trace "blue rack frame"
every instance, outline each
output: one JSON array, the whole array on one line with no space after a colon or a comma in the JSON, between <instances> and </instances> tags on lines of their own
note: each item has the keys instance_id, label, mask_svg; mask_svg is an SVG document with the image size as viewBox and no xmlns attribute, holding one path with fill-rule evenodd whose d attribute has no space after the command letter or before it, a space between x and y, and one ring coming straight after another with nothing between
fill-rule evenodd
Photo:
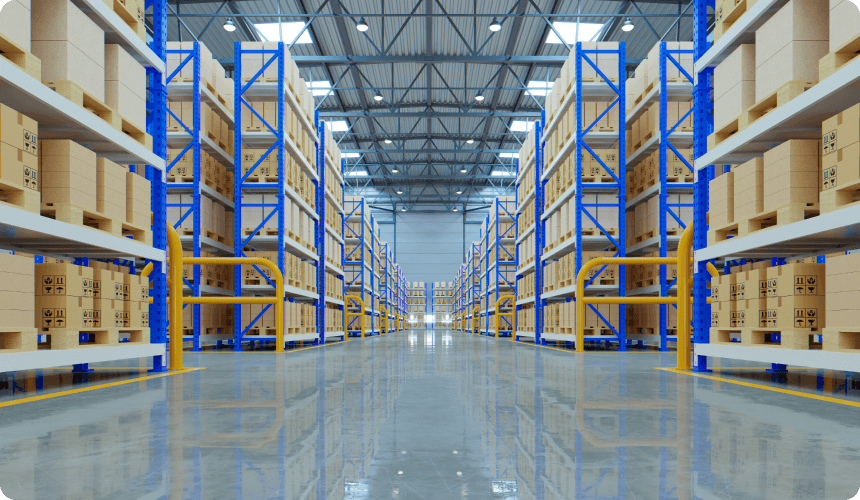
<instances>
[{"instance_id":1,"label":"blue rack frame","mask_svg":"<svg viewBox=\"0 0 860 500\"><path fill-rule=\"evenodd\" d=\"M707 68L696 75L694 94L694 158L697 159L707 153L707 137L712 133L714 125L713 116L713 105L711 99L713 68ZM693 344L709 344L710 320L711 306L706 302L710 294L708 286L709 278L705 262L699 262L694 270L693 295ZM710 166L696 173L694 197L694 226L693 247L694 251L704 249L707 245L707 214L709 207L709 182L714 176L714 166ZM715 2L711 0L695 0L694 9L694 58L698 61L709 50L707 8L715 9ZM706 356L693 356L693 371L708 372Z\"/></svg>"},{"instance_id":2,"label":"blue rack frame","mask_svg":"<svg viewBox=\"0 0 860 500\"><path fill-rule=\"evenodd\" d=\"M194 257L201 257L205 242L206 251L223 256L232 256L234 252L227 247L202 235L201 201L204 196L210 197L214 202L223 204L227 210L233 211L235 207L224 198L203 183L203 173L201 169L201 154L205 145L201 135L202 83L200 69L200 42L193 42L193 49L166 50L166 54L178 54L182 60L173 73L165 78L169 82L188 64L193 65L193 76L191 98L193 110L193 124L186 124L169 109L165 112L181 125L188 137L181 136L171 141L183 143L187 142L182 151L165 169L168 174L180 159L190 152L193 158L193 181L189 183L170 183L165 185L167 194L191 192L192 204L166 204L167 208L187 209L173 226L177 229L190 216L193 222L193 234L189 237L180 235L184 250L190 248ZM202 284L201 265L193 265L192 270L192 280L184 279L184 287L190 289L192 296L199 297L204 295L231 295L230 291L213 289ZM187 307L192 307L193 322L192 351L201 350L201 305L195 304ZM219 153L220 159L228 163L233 163L227 155ZM170 83L168 83L168 100L170 100Z\"/></svg>"},{"instance_id":3,"label":"blue rack frame","mask_svg":"<svg viewBox=\"0 0 860 500\"><path fill-rule=\"evenodd\" d=\"M600 49L584 49L581 42L577 42L574 49L576 71L575 92L576 131L575 146L576 172L575 177L576 191L573 197L575 201L575 245L576 261L574 277L578 274L582 264L583 236L581 231L583 214L602 230L604 230L593 215L588 212L588 208L617 207L619 215L618 237L605 234L607 246L615 246L614 257L626 257L626 175L621 175L626 169L626 78L620 76L626 74L626 42L619 42L618 50ZM540 168L535 168L536 181L535 208L537 229L536 246L536 320L535 343L545 345L546 341L543 337L543 310L548 301L542 297L544 264L542 256L546 237L543 207L546 181L541 179L545 168L544 159L546 112L543 110L540 122L536 123L536 161ZM587 143L591 141L588 135L599 121L608 115L614 108L618 111L618 175L614 175ZM583 148L598 160L604 170L617 181L613 184L596 188L604 192L608 188L617 193L618 203L613 205L583 202L584 186L582 179ZM583 124L583 105L584 101L582 76L583 62L587 63L613 92L616 96L602 113L590 124ZM612 83L590 58L588 54L617 54L619 62L618 84ZM598 312L597 308L590 304L589 308L613 330L621 350L627 350L626 330L626 305L619 305L619 318L617 329ZM626 296L626 269L619 265L618 279L618 296ZM602 266L595 276L599 275L608 266ZM586 288L593 284L595 277L586 283ZM575 300L575 297L567 297L565 301Z\"/></svg>"},{"instance_id":4,"label":"blue rack frame","mask_svg":"<svg viewBox=\"0 0 860 500\"><path fill-rule=\"evenodd\" d=\"M683 228L687 228L676 209L692 208L695 204L675 203L668 203L668 196L672 193L691 194L694 190L694 183L675 183L669 184L667 168L669 149L682 160L692 174L694 166L680 154L676 145L680 134L676 132L680 124L693 114L693 108L675 123L669 123L667 113L670 94L673 102L689 100L668 91L667 69L673 64L691 83L694 79L682 66L676 57L685 54L692 54L694 50L668 49L666 42L660 42L660 68L659 135L658 188L656 195L659 199L657 249L660 257L666 257L670 248L676 248L681 235L667 236L667 222L671 216ZM659 307L659 347L661 351L668 351L668 306L662 303ZM661 296L668 296L677 285L677 280L667 282L667 266L661 265L659 269L659 289L655 292ZM628 252L632 256L646 253L654 249L654 245L646 242L629 247ZM637 197L637 204L645 202L647 198ZM632 171L635 164L627 164L627 170ZM642 290L642 294L656 294L648 290ZM634 205L627 205L627 210L632 210Z\"/></svg>"},{"instance_id":5,"label":"blue rack frame","mask_svg":"<svg viewBox=\"0 0 860 500\"><path fill-rule=\"evenodd\" d=\"M487 243L487 260L488 264L487 275L486 312L485 334L489 336L495 334L494 326L490 326L490 316L494 316L496 303L502 295L512 294L516 297L517 288L517 281L518 255L516 243L517 227L516 198L512 201L499 200L497 197L492 203L491 214L488 219L491 224L488 228ZM503 317L503 321L500 325L500 336L514 335L515 326L507 317ZM495 288L490 289L489 277L491 272L495 274ZM511 227L504 231L499 230L502 222L512 222ZM515 245L513 254L504 247L505 243ZM495 243L491 244L489 236L491 232L495 233ZM513 260L501 261L500 256L508 256ZM510 307L516 308L516 298Z\"/></svg>"},{"instance_id":6,"label":"blue rack frame","mask_svg":"<svg viewBox=\"0 0 860 500\"><path fill-rule=\"evenodd\" d=\"M372 336L373 328L373 298L374 294L371 263L367 263L365 259L365 249L369 250L373 262L372 245L372 234L368 239L367 222L365 218L367 214L367 204L365 199L344 201L344 209L346 213L343 218L342 233L345 244L356 244L355 248L347 254L345 253L343 261L345 275L344 280L345 296L352 290L358 289L368 293L362 295L370 298L370 308L367 308L367 300L365 300L365 308L369 312L370 320L365 319L367 325L371 325L368 331ZM346 335L360 335L359 323L356 317L346 323ZM360 234L350 228L347 223L360 221ZM361 259L357 261L347 260L359 251ZM346 307L348 311L353 305L347 302ZM366 277L370 279L369 286ZM368 277L367 270L371 270ZM358 265L358 271L354 267Z\"/></svg>"},{"instance_id":7,"label":"blue rack frame","mask_svg":"<svg viewBox=\"0 0 860 500\"><path fill-rule=\"evenodd\" d=\"M153 137L153 152L164 160L167 151L166 129L167 91L163 73L147 66L148 87L149 98L147 102L147 132ZM168 321L167 300L166 263L152 261L153 270L150 274L152 303L150 307L150 342L166 344L168 339L167 334ZM166 192L164 182L164 172L150 165L145 165L145 175L151 185L151 207L153 214L153 247L166 252L167 242ZM146 0L145 8L152 8L153 22L153 35L149 46L160 59L166 63L167 19L167 0ZM154 356L152 372L161 372L166 371L164 356Z\"/></svg>"},{"instance_id":8,"label":"blue rack frame","mask_svg":"<svg viewBox=\"0 0 860 500\"><path fill-rule=\"evenodd\" d=\"M242 144L251 140L264 143L268 150L245 175L234 175L234 205L235 209L234 240L234 254L239 257L245 257L244 248L255 245L265 237L255 235L273 216L277 216L277 237L278 267L284 275L286 246L285 225L285 196L288 191L285 174L286 145L296 150L290 154L298 154L296 145L288 138L283 127L287 94L285 74L286 49L283 42L278 42L278 49L243 49L240 41L234 43L234 165L242 165ZM320 278L324 260L319 251L325 249L322 243L321 220L318 213L305 210L314 221L314 240L317 251L316 255L306 248L307 253L295 251L306 260L309 254L313 254L317 273L317 294L293 293L286 301L309 300L316 309L318 337L314 342L319 343L325 332L324 316L322 323L319 322L324 294L324 275L321 289ZM248 176L267 158L277 150L278 180L275 186L253 186L245 182ZM269 123L253 109L246 95L265 95L268 100L277 100L278 116L276 125ZM249 237L244 235L241 212L243 207L272 208L271 212ZM314 140L316 155L311 171L307 171L315 188L315 199L319 210L322 183L320 179L320 140L318 132L318 113L314 130ZM242 54L260 54L266 60L260 70L246 83L242 81ZM247 328L243 328L241 323L241 305L235 305L234 350L240 350L243 337L271 306L267 305L257 317L253 318ZM234 269L234 292L237 296L270 293L274 292L274 283L267 279L269 287L264 290L248 290L242 281L241 268L237 265ZM257 137L242 130L242 109L247 109L265 125L266 129ZM260 192L275 192L277 196L276 204L243 204L242 197L251 189ZM264 88L265 84L256 80L273 64L277 64L278 78L274 89ZM259 340L272 340L263 335ZM263 274L258 267L254 266L261 275Z\"/></svg>"}]
</instances>

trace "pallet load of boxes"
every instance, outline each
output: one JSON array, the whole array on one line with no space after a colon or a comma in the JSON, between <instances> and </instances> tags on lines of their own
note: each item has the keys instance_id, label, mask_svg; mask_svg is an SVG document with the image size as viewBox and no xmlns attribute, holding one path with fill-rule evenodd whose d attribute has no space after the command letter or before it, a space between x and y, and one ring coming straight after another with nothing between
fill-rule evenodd
<instances>
[{"instance_id":1,"label":"pallet load of boxes","mask_svg":"<svg viewBox=\"0 0 860 500\"><path fill-rule=\"evenodd\" d=\"M813 0L790 0L754 31L754 40L729 52L714 70L715 132L708 139L708 156L740 158L728 166L718 165L710 186L708 248L702 252L720 257L729 245L767 247L780 248L786 234L824 227L857 224L856 208L860 190L860 105L854 91L841 86L840 81L857 76L856 52L860 44L860 12L851 1L830 0L829 10ZM822 369L842 362L835 358L813 358L815 350L856 354L860 348L860 311L857 278L860 267L860 254L844 252L856 246L848 233L839 232L802 250L781 250L771 258L765 248L747 251L745 260L727 260L723 273L711 280L710 346L703 347L701 353L748 360L753 348L778 347L772 356L774 363L794 364L807 362ZM722 37L730 25L748 26L755 6L738 9L718 1L718 35ZM762 134L761 128L771 136L752 152L749 144ZM805 125L816 132L799 133L792 123ZM823 107L816 99L834 98Z\"/></svg>"},{"instance_id":2,"label":"pallet load of boxes","mask_svg":"<svg viewBox=\"0 0 860 500\"><path fill-rule=\"evenodd\" d=\"M427 313L427 291L425 282L410 282L407 292L407 307L408 323L411 328L421 328L425 323L425 317Z\"/></svg>"},{"instance_id":3,"label":"pallet load of boxes","mask_svg":"<svg viewBox=\"0 0 860 500\"><path fill-rule=\"evenodd\" d=\"M0 39L3 45L4 84L10 91L26 89L26 97L0 105L0 197L5 224L23 224L23 229L39 232L29 240L9 229L2 245L16 254L0 253L0 271L3 275L4 292L0 315L0 355L41 351L65 351L67 363L84 363L90 347L115 348L150 344L149 315L149 280L133 260L104 258L126 243L142 253L152 252L150 183L141 171L127 166L144 162L127 148L152 153L152 139L146 132L146 73L144 67L121 45L105 43L105 31L70 0L14 0L4 7L0 23ZM133 29L141 39L133 47L144 49L143 2L130 2L117 8L127 15L123 21L111 11L106 29ZM24 369L28 366L4 357L4 370ZM52 357L45 356L24 358L36 366ZM99 354L108 359L121 359L132 355ZM62 234L78 234L73 243L62 239ZM40 136L40 122L44 120L50 131ZM95 129L104 136L101 141L93 140Z\"/></svg>"}]
</instances>

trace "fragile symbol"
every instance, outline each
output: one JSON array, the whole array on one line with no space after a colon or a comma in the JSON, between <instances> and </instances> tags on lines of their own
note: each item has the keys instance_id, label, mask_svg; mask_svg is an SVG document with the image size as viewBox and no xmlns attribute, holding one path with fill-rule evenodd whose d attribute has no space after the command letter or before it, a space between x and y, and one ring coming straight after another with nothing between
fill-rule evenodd
<instances>
[{"instance_id":1,"label":"fragile symbol","mask_svg":"<svg viewBox=\"0 0 860 500\"><path fill-rule=\"evenodd\" d=\"M53 278L49 276L48 276L44 278L44 283L47 284L52 284L53 282Z\"/></svg>"}]
</instances>

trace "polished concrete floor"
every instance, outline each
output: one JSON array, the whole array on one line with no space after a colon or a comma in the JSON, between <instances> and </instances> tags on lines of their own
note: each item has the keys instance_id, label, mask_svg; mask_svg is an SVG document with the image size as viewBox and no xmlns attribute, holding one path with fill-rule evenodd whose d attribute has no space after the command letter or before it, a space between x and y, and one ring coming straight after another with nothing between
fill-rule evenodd
<instances>
[{"instance_id":1,"label":"polished concrete floor","mask_svg":"<svg viewBox=\"0 0 860 500\"><path fill-rule=\"evenodd\" d=\"M650 351L575 353L442 330L421 330L276 355L272 352L186 352L186 365L207 369L2 407L31 396L152 375L131 365L110 369L104 365L86 377L70 375L67 369L0 375L0 488L10 499L443 499L464 498L487 499L850 499L860 487L860 408L715 380L656 370L674 365L675 354ZM797 370L772 375L748 365L716 369L712 376L860 402L860 382L844 372Z\"/></svg>"}]
</instances>

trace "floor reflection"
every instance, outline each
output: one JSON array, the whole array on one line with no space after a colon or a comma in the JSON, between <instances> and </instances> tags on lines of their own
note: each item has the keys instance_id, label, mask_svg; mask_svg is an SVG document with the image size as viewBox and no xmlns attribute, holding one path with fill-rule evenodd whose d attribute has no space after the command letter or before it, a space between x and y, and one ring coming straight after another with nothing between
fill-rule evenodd
<instances>
[{"instance_id":1,"label":"floor reflection","mask_svg":"<svg viewBox=\"0 0 860 500\"><path fill-rule=\"evenodd\" d=\"M205 370L0 408L0 487L9 498L124 499L223 499L258 498L319 499L471 499L729 499L850 498L860 486L855 471L860 461L860 440L855 408L706 378L696 378L653 369L674 364L673 353L606 352L577 354L439 330L420 330L279 355L263 352L189 352L185 363ZM860 389L850 374L799 369L779 374L724 364L714 376L860 401ZM63 370L15 373L0 378L0 402L82 386L148 375L135 367L107 369L101 365L84 380Z\"/></svg>"}]
</instances>

